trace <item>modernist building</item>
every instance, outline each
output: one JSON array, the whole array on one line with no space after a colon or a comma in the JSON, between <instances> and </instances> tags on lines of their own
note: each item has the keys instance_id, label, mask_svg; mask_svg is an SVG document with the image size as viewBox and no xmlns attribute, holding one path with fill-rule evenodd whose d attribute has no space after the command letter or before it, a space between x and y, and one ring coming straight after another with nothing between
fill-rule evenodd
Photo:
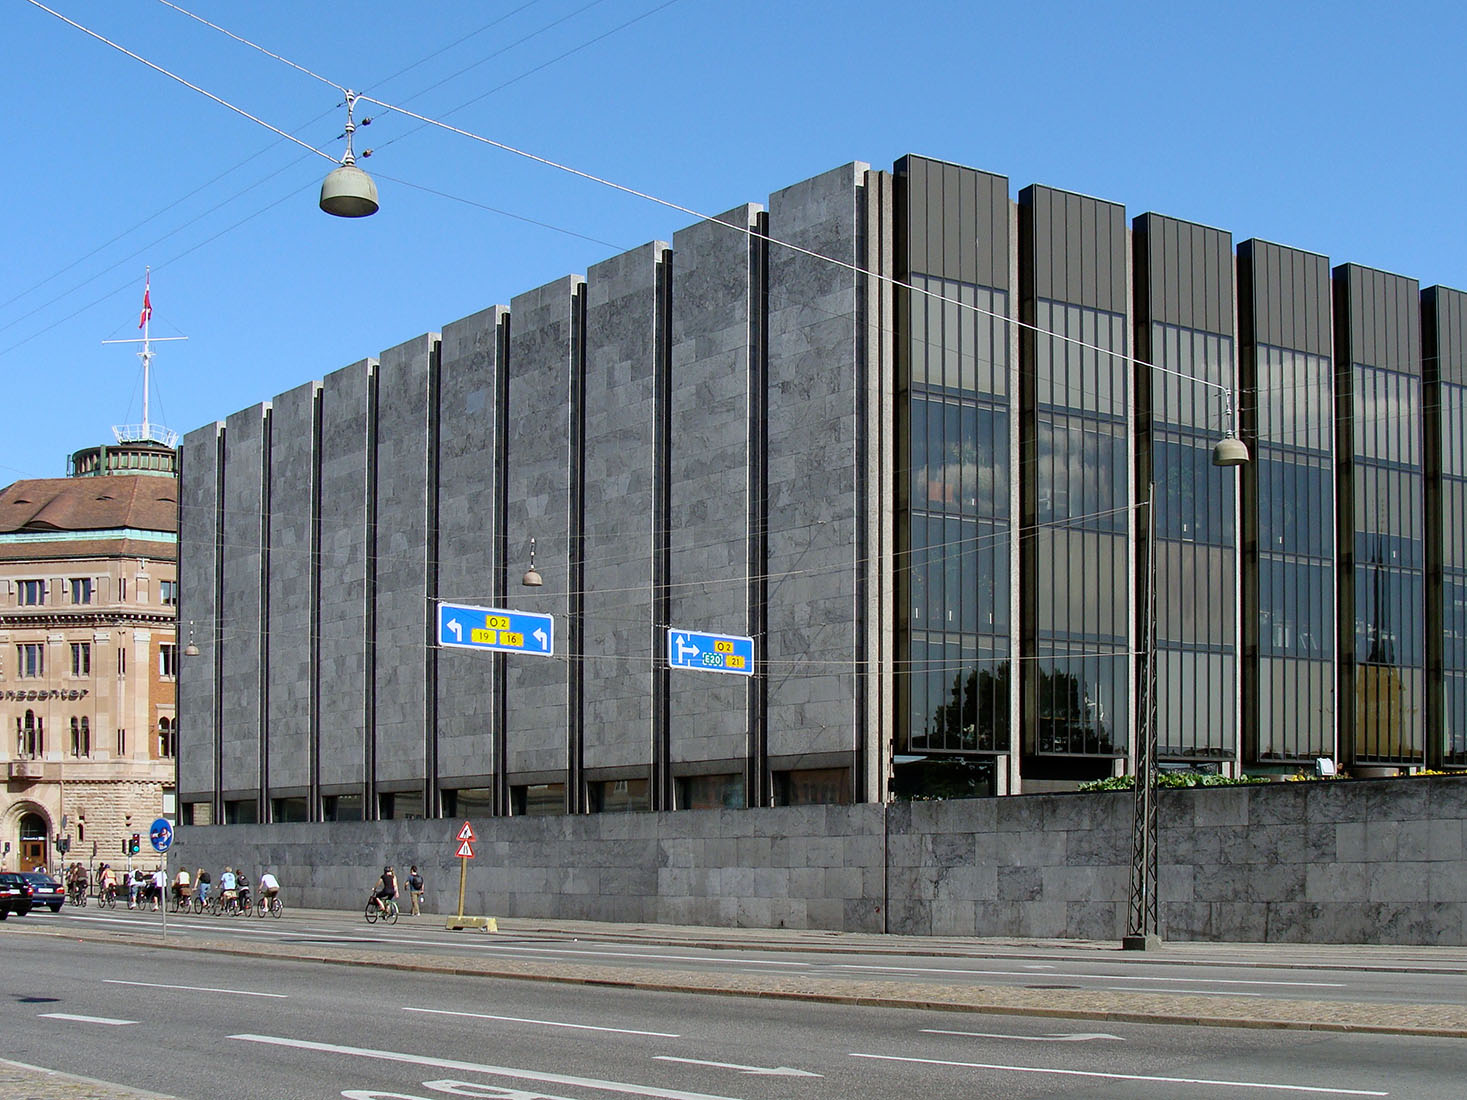
<instances>
[{"instance_id":1,"label":"modernist building","mask_svg":"<svg viewBox=\"0 0 1467 1100\"><path fill-rule=\"evenodd\" d=\"M1044 186L1012 192L1007 178L910 155L887 173L853 163L696 225L366 359L189 434L183 449L181 593L200 653L181 670L183 820L197 823L562 813L845 802L1055 789L1126 770L1136 742L1145 653L1156 652L1156 732L1163 765L1290 773L1324 756L1352 769L1467 766L1467 300L1463 294L1264 242ZM552 614L558 637L551 658L440 646L437 601ZM670 629L753 637L752 677L669 668ZM1241 469L1212 465L1213 443L1236 428L1252 455ZM521 585L532 559L543 586Z\"/></svg>"},{"instance_id":2,"label":"modernist building","mask_svg":"<svg viewBox=\"0 0 1467 1100\"><path fill-rule=\"evenodd\" d=\"M0 799L0 828L5 868L125 861L124 844L162 813L175 813L175 720L178 488L175 450L161 444L142 442L86 449L71 456L69 477L20 481L0 490L0 713L8 733L1 744L7 781ZM56 852L57 837L69 840L69 852Z\"/></svg>"}]
</instances>

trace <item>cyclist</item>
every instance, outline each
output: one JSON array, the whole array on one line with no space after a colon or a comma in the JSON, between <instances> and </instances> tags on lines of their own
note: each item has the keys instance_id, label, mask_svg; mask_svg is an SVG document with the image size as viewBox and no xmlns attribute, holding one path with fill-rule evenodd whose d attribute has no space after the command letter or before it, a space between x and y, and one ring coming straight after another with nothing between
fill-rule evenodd
<instances>
[{"instance_id":1,"label":"cyclist","mask_svg":"<svg viewBox=\"0 0 1467 1100\"><path fill-rule=\"evenodd\" d=\"M115 886L113 880L113 874L110 864L104 863L99 867L97 884L99 900L104 900L110 895L115 894Z\"/></svg>"},{"instance_id":2,"label":"cyclist","mask_svg":"<svg viewBox=\"0 0 1467 1100\"><path fill-rule=\"evenodd\" d=\"M277 897L280 889L278 880L267 870L262 873L259 881L260 901L267 911Z\"/></svg>"},{"instance_id":3,"label":"cyclist","mask_svg":"<svg viewBox=\"0 0 1467 1100\"><path fill-rule=\"evenodd\" d=\"M220 878L220 903L226 907L237 900L237 880L234 872L231 867L226 866Z\"/></svg>"},{"instance_id":4,"label":"cyclist","mask_svg":"<svg viewBox=\"0 0 1467 1100\"><path fill-rule=\"evenodd\" d=\"M192 891L192 881L186 867L180 867L174 879L172 888L175 899L179 907L185 906L189 901Z\"/></svg>"},{"instance_id":5,"label":"cyclist","mask_svg":"<svg viewBox=\"0 0 1467 1100\"><path fill-rule=\"evenodd\" d=\"M208 871L203 868L198 868L195 874L195 881L200 901L200 905L207 904L212 880Z\"/></svg>"},{"instance_id":6,"label":"cyclist","mask_svg":"<svg viewBox=\"0 0 1467 1100\"><path fill-rule=\"evenodd\" d=\"M249 876L240 871L236 876L238 902L240 911L248 914L251 906L251 890Z\"/></svg>"},{"instance_id":7,"label":"cyclist","mask_svg":"<svg viewBox=\"0 0 1467 1100\"><path fill-rule=\"evenodd\" d=\"M386 912L386 901L394 899L398 896L398 891L395 874L392 866L387 864L377 883L372 896L375 903L382 911Z\"/></svg>"},{"instance_id":8,"label":"cyclist","mask_svg":"<svg viewBox=\"0 0 1467 1100\"><path fill-rule=\"evenodd\" d=\"M165 872L161 865L153 873L150 880L149 895L152 899L154 911L158 911L164 901L167 882Z\"/></svg>"}]
</instances>

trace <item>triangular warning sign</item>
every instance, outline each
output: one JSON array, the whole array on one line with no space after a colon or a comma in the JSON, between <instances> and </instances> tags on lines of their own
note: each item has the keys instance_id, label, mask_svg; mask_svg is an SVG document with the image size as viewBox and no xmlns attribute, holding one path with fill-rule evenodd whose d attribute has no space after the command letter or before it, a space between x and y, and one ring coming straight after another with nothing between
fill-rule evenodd
<instances>
[{"instance_id":1,"label":"triangular warning sign","mask_svg":"<svg viewBox=\"0 0 1467 1100\"><path fill-rule=\"evenodd\" d=\"M472 841L476 838L469 822L465 821L457 835L456 839L463 841Z\"/></svg>"},{"instance_id":2,"label":"triangular warning sign","mask_svg":"<svg viewBox=\"0 0 1467 1100\"><path fill-rule=\"evenodd\" d=\"M456 853L457 858L471 859L475 857L470 841L465 838L460 844Z\"/></svg>"}]
</instances>

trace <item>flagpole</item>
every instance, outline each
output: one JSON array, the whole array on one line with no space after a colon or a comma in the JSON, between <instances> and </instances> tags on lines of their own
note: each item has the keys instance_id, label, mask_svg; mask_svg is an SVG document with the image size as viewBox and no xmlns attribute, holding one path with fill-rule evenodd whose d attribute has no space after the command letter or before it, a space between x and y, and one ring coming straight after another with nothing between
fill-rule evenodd
<instances>
[{"instance_id":1,"label":"flagpole","mask_svg":"<svg viewBox=\"0 0 1467 1100\"><path fill-rule=\"evenodd\" d=\"M150 375L150 363L152 356L150 345L150 326L151 314L150 291L150 265L145 270L145 291L142 318L144 335L141 356L144 368L143 401L143 431L145 436L151 438L151 429L149 407Z\"/></svg>"}]
</instances>

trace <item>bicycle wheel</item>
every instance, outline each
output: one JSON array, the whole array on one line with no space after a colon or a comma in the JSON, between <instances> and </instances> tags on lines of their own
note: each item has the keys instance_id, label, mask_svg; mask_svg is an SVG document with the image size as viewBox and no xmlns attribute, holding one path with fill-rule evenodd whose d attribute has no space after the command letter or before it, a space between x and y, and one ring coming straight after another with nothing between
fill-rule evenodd
<instances>
[{"instance_id":1,"label":"bicycle wheel","mask_svg":"<svg viewBox=\"0 0 1467 1100\"><path fill-rule=\"evenodd\" d=\"M378 918L380 912L374 901L369 900L366 905L364 914L365 918L369 924L374 924Z\"/></svg>"},{"instance_id":2,"label":"bicycle wheel","mask_svg":"<svg viewBox=\"0 0 1467 1100\"><path fill-rule=\"evenodd\" d=\"M277 897L272 899L269 908L270 914L276 919L280 919L283 913L283 902Z\"/></svg>"},{"instance_id":3,"label":"bicycle wheel","mask_svg":"<svg viewBox=\"0 0 1467 1100\"><path fill-rule=\"evenodd\" d=\"M388 901L386 912L384 915L384 921L391 924L396 924L399 916L399 909L396 901Z\"/></svg>"}]
</instances>

